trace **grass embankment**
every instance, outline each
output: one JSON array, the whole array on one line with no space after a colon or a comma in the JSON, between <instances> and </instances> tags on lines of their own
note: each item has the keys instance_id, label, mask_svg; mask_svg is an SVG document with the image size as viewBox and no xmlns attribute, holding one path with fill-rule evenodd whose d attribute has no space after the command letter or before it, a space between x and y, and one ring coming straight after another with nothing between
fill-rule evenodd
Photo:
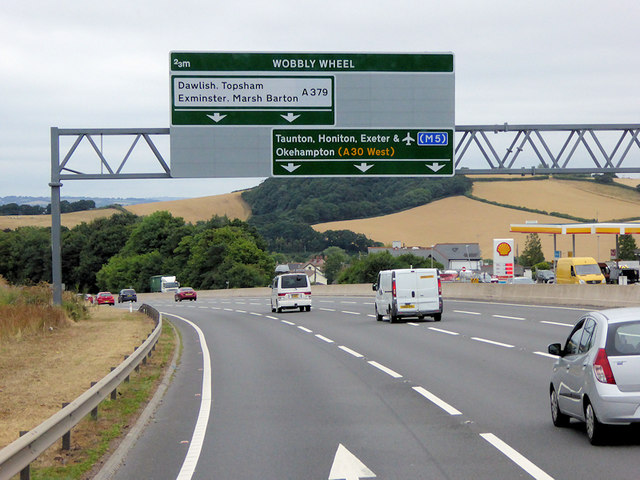
<instances>
[{"instance_id":1,"label":"grass embankment","mask_svg":"<svg viewBox=\"0 0 640 480\"><path fill-rule=\"evenodd\" d=\"M64 402L72 401L89 388L92 381L98 381L145 340L154 327L153 321L145 315L105 306L95 307L85 305L82 300L71 294L65 296L63 308L51 306L51 290L46 286L17 288L9 286L0 278L0 449L19 437L19 431L32 429L58 411ZM71 450L61 451L61 441L57 442L31 465L31 479L72 479L91 478L101 463L100 459L115 446L155 391L175 348L175 337L171 326L165 323L162 335L155 351L138 373L132 373L129 383L120 384L116 401L106 400L99 406L98 420L84 419L71 431Z\"/></svg>"}]
</instances>

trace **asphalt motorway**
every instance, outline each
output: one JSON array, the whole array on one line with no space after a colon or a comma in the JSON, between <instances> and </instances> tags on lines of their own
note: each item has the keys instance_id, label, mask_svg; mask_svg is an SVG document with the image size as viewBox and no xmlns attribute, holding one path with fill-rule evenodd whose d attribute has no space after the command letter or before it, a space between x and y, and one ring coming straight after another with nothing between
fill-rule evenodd
<instances>
[{"instance_id":1,"label":"asphalt motorway","mask_svg":"<svg viewBox=\"0 0 640 480\"><path fill-rule=\"evenodd\" d=\"M637 429L616 428L607 447L590 446L580 422L560 430L551 424L548 401L548 383L553 360L546 353L548 343L563 342L583 309L447 300L441 322L417 321L393 324L375 321L371 297L315 297L311 312L271 312L268 298L202 298L195 302L152 302L180 330L183 346L182 358L159 408L113 478L194 479L436 479L495 479L637 478L640 467L640 436Z\"/></svg>"}]
</instances>

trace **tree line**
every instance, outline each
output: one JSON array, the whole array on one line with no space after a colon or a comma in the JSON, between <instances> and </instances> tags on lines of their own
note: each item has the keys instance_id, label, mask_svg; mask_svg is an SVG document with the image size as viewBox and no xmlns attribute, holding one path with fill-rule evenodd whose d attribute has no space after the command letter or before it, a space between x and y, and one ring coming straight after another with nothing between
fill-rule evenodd
<instances>
[{"instance_id":1,"label":"tree line","mask_svg":"<svg viewBox=\"0 0 640 480\"><path fill-rule=\"evenodd\" d=\"M8 203L10 204L0 205L0 215L4 216L11 215L36 215L51 214L51 204L49 204L45 207L38 205L23 204L19 205L16 203ZM95 201L91 200L82 200L71 202L63 199L60 203L61 213L67 213L95 209L96 207Z\"/></svg>"}]
</instances>

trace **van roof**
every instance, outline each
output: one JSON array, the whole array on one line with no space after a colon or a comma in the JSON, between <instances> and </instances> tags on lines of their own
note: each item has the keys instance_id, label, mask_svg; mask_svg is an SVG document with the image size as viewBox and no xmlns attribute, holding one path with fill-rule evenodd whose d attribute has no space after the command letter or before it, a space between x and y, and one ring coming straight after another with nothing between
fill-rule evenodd
<instances>
[{"instance_id":1,"label":"van roof","mask_svg":"<svg viewBox=\"0 0 640 480\"><path fill-rule=\"evenodd\" d=\"M571 263L580 264L593 264L591 263L597 264L597 263L593 257L566 257L564 258L560 258L559 261L571 261Z\"/></svg>"}]
</instances>

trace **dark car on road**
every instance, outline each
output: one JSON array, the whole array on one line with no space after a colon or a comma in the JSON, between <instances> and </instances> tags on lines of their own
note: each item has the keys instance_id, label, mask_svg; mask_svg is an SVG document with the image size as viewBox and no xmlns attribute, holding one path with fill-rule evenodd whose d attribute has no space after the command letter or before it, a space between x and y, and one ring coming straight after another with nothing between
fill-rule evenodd
<instances>
[{"instance_id":1,"label":"dark car on road","mask_svg":"<svg viewBox=\"0 0 640 480\"><path fill-rule=\"evenodd\" d=\"M536 279L537 283L555 283L555 275L553 271L551 270L537 270L536 273Z\"/></svg>"},{"instance_id":2,"label":"dark car on road","mask_svg":"<svg viewBox=\"0 0 640 480\"><path fill-rule=\"evenodd\" d=\"M137 302L137 295L134 289L124 289L119 292L118 299L118 303L121 303L129 301L132 302Z\"/></svg>"},{"instance_id":3,"label":"dark car on road","mask_svg":"<svg viewBox=\"0 0 640 480\"><path fill-rule=\"evenodd\" d=\"M190 287L180 287L174 296L175 303L176 302L184 300L197 301L197 292Z\"/></svg>"}]
</instances>

